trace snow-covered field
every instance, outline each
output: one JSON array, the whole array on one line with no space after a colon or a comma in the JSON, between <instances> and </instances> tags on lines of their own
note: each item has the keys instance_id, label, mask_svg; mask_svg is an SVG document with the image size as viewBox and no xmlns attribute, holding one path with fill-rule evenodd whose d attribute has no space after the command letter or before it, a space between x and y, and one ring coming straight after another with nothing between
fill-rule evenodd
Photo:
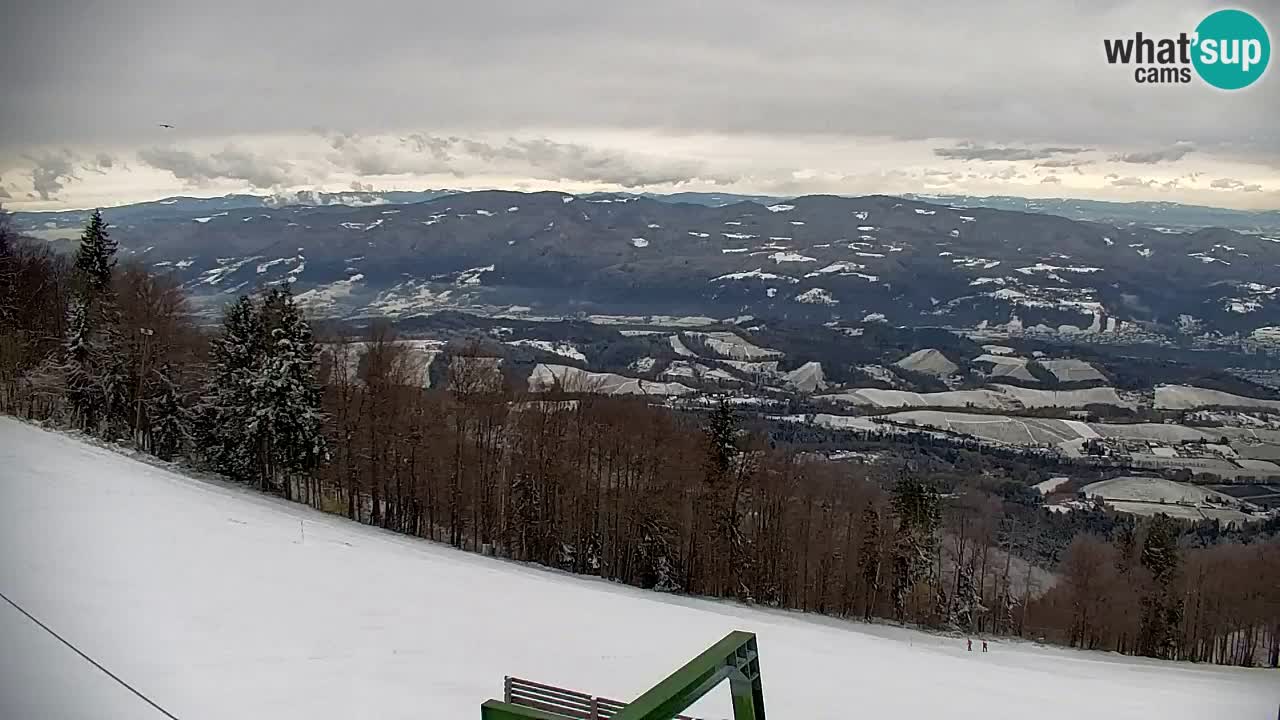
<instances>
[{"instance_id":1,"label":"snow-covered field","mask_svg":"<svg viewBox=\"0 0 1280 720\"><path fill-rule=\"evenodd\" d=\"M1122 500L1153 503L1180 503L1197 505L1211 503L1223 506L1236 506L1240 503L1233 497L1204 487L1171 481L1161 478L1138 476L1124 476L1093 483L1083 487L1082 492L1088 497L1098 497L1108 500Z\"/></svg>"},{"instance_id":2,"label":"snow-covered field","mask_svg":"<svg viewBox=\"0 0 1280 720\"><path fill-rule=\"evenodd\" d=\"M1242 407L1256 407L1274 409L1280 409L1280 401L1251 398L1215 390L1179 385L1160 385L1155 388L1155 407L1159 409L1192 409L1213 406Z\"/></svg>"},{"instance_id":3,"label":"snow-covered field","mask_svg":"<svg viewBox=\"0 0 1280 720\"><path fill-rule=\"evenodd\" d=\"M1133 407L1133 403L1122 399L1113 388L1107 387L1077 390L1052 391L998 384L982 389L947 391L927 393L869 388L854 388L831 394L818 396L817 399L851 405L886 408L899 407L929 407L978 408L1004 410L1051 407L1082 408L1092 404L1108 405L1118 407Z\"/></svg>"},{"instance_id":4,"label":"snow-covered field","mask_svg":"<svg viewBox=\"0 0 1280 720\"><path fill-rule=\"evenodd\" d=\"M958 639L653 593L487 558L365 527L234 487L189 478L0 417L0 590L183 720L374 718L381 720L458 720L477 717L479 703L501 693L502 676L511 674L622 699L632 698L733 628L758 633L767 708L774 719L914 718L1052 719L1107 718L1275 718L1280 692L1275 673L1164 663L1016 643L993 643L991 654L967 653ZM0 602L0 718L91 718L108 720L161 717ZM724 691L701 702L692 713L709 719L729 716Z\"/></svg>"}]
</instances>

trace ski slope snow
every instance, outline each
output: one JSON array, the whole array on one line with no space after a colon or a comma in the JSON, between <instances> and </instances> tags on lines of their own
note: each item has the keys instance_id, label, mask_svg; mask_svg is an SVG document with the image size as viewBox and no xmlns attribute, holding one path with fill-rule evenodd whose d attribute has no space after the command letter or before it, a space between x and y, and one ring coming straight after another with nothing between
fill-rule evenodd
<instances>
[{"instance_id":1,"label":"ski slope snow","mask_svg":"<svg viewBox=\"0 0 1280 720\"><path fill-rule=\"evenodd\" d=\"M0 591L182 720L291 719L471 720L483 700L500 695L504 673L625 700L633 697L734 628L758 633L768 714L776 720L871 718L1066 720L1085 718L1274 718L1280 696L1275 673L1166 663L1010 642L993 642L990 654L966 653L961 639L650 592L480 556L358 525L230 485L191 478L65 437L0 417ZM0 718L160 718L159 714L0 602ZM691 713L707 719L729 717L727 691L705 698Z\"/></svg>"}]
</instances>

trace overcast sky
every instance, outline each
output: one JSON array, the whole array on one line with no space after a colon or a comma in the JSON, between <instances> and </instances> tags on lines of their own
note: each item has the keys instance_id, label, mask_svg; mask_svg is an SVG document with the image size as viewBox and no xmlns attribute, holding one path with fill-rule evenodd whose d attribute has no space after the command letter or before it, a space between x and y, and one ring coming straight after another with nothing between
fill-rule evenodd
<instances>
[{"instance_id":1,"label":"overcast sky","mask_svg":"<svg viewBox=\"0 0 1280 720\"><path fill-rule=\"evenodd\" d=\"M780 194L933 192L1175 201L1248 208L1280 208L1280 60L1250 89L1224 93L1202 85L1136 85L1131 68L1106 65L1103 37L1176 36L1222 5L1198 0L1082 0L1054 3L1020 0L864 2L845 0L647 0L642 3L324 0L307 2L0 0L0 202L11 209L52 209L106 205L173 195L358 188L393 189L506 187L516 189L716 190ZM1250 9L1278 35L1280 0L1253 0L1231 5Z\"/></svg>"}]
</instances>

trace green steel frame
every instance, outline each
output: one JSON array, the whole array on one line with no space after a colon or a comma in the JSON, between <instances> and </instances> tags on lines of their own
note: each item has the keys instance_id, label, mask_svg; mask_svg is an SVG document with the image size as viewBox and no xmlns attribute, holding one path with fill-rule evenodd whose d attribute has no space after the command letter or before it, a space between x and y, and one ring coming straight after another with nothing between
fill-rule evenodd
<instances>
[{"instance_id":1,"label":"green steel frame","mask_svg":"<svg viewBox=\"0 0 1280 720\"><path fill-rule=\"evenodd\" d=\"M671 720L723 681L729 681L735 720L765 720L765 716L758 650L754 633L735 630L623 708L614 716L612 720ZM565 720L561 715L494 700L483 703L481 710L481 720Z\"/></svg>"}]
</instances>

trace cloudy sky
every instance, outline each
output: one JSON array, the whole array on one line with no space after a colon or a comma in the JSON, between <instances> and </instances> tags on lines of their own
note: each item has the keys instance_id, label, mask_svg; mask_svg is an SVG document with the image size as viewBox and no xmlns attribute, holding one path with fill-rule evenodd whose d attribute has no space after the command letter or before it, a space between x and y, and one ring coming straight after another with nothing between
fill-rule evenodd
<instances>
[{"instance_id":1,"label":"cloudy sky","mask_svg":"<svg viewBox=\"0 0 1280 720\"><path fill-rule=\"evenodd\" d=\"M315 0L305 3L189 0L0 0L0 203L11 209L56 209L106 205L180 194L268 193L299 189L552 188L571 190L710 190L778 194L928 192L1175 201L1245 208L1280 208L1280 60L1248 90L1222 93L1203 85L1138 86L1130 69L1105 64L1103 37L1174 36L1222 5L1198 0L1081 0L1053 3L1019 0L868 2L841 0L647 0L641 3L394 0ZM1232 5L1253 10L1278 35L1280 0L1252 0Z\"/></svg>"}]
</instances>

